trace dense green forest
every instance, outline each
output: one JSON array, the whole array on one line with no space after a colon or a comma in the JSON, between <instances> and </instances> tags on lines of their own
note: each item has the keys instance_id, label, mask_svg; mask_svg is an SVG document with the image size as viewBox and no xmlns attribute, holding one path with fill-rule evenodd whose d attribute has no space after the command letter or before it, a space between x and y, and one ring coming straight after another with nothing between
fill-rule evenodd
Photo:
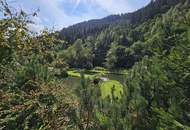
<instances>
[{"instance_id":1,"label":"dense green forest","mask_svg":"<svg viewBox=\"0 0 190 130\"><path fill-rule=\"evenodd\" d=\"M109 16L103 19L84 22L69 27L56 32L45 30L40 34L36 35L36 33L30 31L28 25L33 24L32 17L36 17L39 13L35 12L28 14L22 10L15 12L5 0L0 0L0 13L4 15L0 20L0 130L190 130L190 0L156 0L152 1L145 7L133 13ZM113 80L104 81L102 78L102 73L116 73L125 79L124 85L118 82ZM73 88L64 84L65 80L70 76L74 76L80 78L80 82ZM79 73L73 73L75 69Z\"/></svg>"}]
</instances>

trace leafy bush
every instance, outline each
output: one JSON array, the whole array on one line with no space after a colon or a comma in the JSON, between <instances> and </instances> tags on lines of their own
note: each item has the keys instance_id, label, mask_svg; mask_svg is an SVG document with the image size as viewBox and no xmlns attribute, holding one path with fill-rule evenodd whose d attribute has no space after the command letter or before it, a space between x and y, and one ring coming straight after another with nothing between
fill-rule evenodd
<instances>
[{"instance_id":1,"label":"leafy bush","mask_svg":"<svg viewBox=\"0 0 190 130\"><path fill-rule=\"evenodd\" d=\"M34 81L30 80L26 82L21 88L21 90L25 91L26 93L30 93L31 91L35 92L39 91L40 88L38 83Z\"/></svg>"}]
</instances>

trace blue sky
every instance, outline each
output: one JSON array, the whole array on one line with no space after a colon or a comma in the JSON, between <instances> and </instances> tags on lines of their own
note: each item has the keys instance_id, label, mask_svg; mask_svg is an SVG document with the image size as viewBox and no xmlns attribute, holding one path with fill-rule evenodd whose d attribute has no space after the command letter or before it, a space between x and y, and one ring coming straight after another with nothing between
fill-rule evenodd
<instances>
[{"instance_id":1,"label":"blue sky","mask_svg":"<svg viewBox=\"0 0 190 130\"><path fill-rule=\"evenodd\" d=\"M31 26L32 31L33 30L38 30L38 31L46 27L50 28L54 26L56 29L60 29L76 23L92 19L95 19L102 18L108 15L113 14L117 14L131 12L136 10L144 6L150 2L150 0L8 0L11 6L12 6L17 9L17 10L22 9L28 12L31 12L35 10L40 9L40 10L38 17L33 18L36 23L36 24Z\"/></svg>"}]
</instances>

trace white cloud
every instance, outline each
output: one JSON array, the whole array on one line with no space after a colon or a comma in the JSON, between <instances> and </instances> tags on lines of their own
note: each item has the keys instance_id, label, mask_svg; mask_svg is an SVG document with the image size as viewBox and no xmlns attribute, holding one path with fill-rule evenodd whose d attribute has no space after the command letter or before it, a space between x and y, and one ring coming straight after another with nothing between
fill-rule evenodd
<instances>
[{"instance_id":1,"label":"white cloud","mask_svg":"<svg viewBox=\"0 0 190 130\"><path fill-rule=\"evenodd\" d=\"M90 4L92 4L96 5L102 8L110 13L114 14L128 12L133 11L134 8L131 6L129 0L74 0L76 3L77 6L80 2L86 3L88 6L90 2Z\"/></svg>"},{"instance_id":2,"label":"white cloud","mask_svg":"<svg viewBox=\"0 0 190 130\"><path fill-rule=\"evenodd\" d=\"M39 15L41 17L42 17L44 22L48 22L46 21L50 22L48 23L60 29L61 27L70 25L81 21L86 20L90 18L92 18L88 13L81 16L71 16L67 14L64 11L63 7L60 6L61 2L65 1L63 0L40 0L40 1L38 0L38 3L42 9ZM81 1L76 1L76 7L80 2ZM37 0L36 1L37 3Z\"/></svg>"},{"instance_id":3,"label":"white cloud","mask_svg":"<svg viewBox=\"0 0 190 130\"><path fill-rule=\"evenodd\" d=\"M100 0L95 0L97 4L109 12L114 14L117 13L121 13L128 12L132 10L132 8L128 2L128 0L108 0L104 1Z\"/></svg>"},{"instance_id":4,"label":"white cloud","mask_svg":"<svg viewBox=\"0 0 190 130\"><path fill-rule=\"evenodd\" d=\"M33 22L34 20L35 24L29 24L28 26L30 30L34 32L38 32L44 29L44 26L42 20L41 21L40 17L33 17Z\"/></svg>"}]
</instances>

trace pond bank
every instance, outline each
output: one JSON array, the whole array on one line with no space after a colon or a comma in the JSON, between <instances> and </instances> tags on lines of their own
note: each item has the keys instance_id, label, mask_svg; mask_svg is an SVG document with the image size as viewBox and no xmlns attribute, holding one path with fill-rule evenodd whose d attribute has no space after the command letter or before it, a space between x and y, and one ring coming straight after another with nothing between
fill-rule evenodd
<instances>
[{"instance_id":1,"label":"pond bank","mask_svg":"<svg viewBox=\"0 0 190 130\"><path fill-rule=\"evenodd\" d=\"M71 69L66 72L70 75L68 76L76 77L80 77L81 72L85 74L85 78L90 78L90 79L95 77L97 75L105 75L109 74L120 75L127 75L127 70L121 70L115 71L111 71L104 69L100 70L96 69L88 70L72 69Z\"/></svg>"}]
</instances>

